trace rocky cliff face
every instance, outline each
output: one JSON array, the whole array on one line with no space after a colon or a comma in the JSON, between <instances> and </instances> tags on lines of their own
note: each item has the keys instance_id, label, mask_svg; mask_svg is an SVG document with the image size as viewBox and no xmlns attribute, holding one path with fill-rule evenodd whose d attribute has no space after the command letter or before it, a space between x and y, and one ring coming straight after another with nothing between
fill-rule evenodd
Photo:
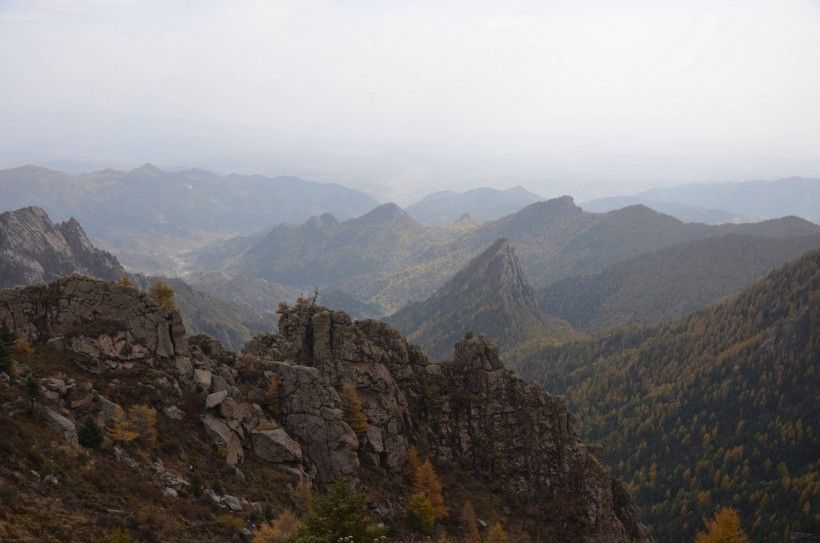
<instances>
[{"instance_id":1,"label":"rocky cliff face","mask_svg":"<svg viewBox=\"0 0 820 543\"><path fill-rule=\"evenodd\" d=\"M79 223L73 219L63 223L54 224L41 208L32 206L0 214L0 287L48 282L62 276L77 273L113 280L125 272L114 256L93 247Z\"/></svg>"},{"instance_id":2,"label":"rocky cliff face","mask_svg":"<svg viewBox=\"0 0 820 543\"><path fill-rule=\"evenodd\" d=\"M37 342L79 354L84 368L116 378L138 367L151 367L157 388L198 393L201 428L230 465L241 466L251 456L296 477L308 475L318 485L340 477L365 487L375 484L385 489L373 508L386 518L398 511L407 494L406 468L408 448L415 447L458 485L504 496L509 515L534 537L563 541L649 541L649 537L622 485L608 474L591 450L579 441L575 421L562 399L550 396L537 385L525 382L500 364L497 347L483 337L466 337L456 345L453 361L431 365L422 351L384 323L371 320L353 322L348 315L303 301L281 311L278 335L257 336L239 357L204 335L185 338L177 313L164 311L138 292L117 285L81 278L68 278L47 286L0 291L0 319ZM346 418L340 393L355 388L367 421L366 429L355 430ZM65 436L79 416L67 401L54 409ZM176 416L176 405L157 405L169 417ZM174 392L158 401L173 403Z\"/></svg>"},{"instance_id":3,"label":"rocky cliff face","mask_svg":"<svg viewBox=\"0 0 820 543\"><path fill-rule=\"evenodd\" d=\"M425 301L408 305L386 320L408 336L411 341L419 343L432 358L441 359L449 356L455 342L469 331L486 335L506 350L536 335L558 341L572 336L572 329L566 322L546 315L542 312L517 258L513 246L507 239L501 238L494 242Z\"/></svg>"}]
</instances>

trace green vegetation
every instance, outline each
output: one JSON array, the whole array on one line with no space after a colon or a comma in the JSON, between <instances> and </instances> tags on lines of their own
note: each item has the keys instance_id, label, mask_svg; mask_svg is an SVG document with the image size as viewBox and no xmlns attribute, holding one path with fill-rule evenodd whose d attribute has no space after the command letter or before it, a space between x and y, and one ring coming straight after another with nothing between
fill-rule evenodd
<instances>
[{"instance_id":1,"label":"green vegetation","mask_svg":"<svg viewBox=\"0 0 820 543\"><path fill-rule=\"evenodd\" d=\"M7 374L11 374L12 363L11 356L12 349L16 341L16 337L13 332L10 331L6 323L3 321L0 325L0 372L4 372Z\"/></svg>"},{"instance_id":2,"label":"green vegetation","mask_svg":"<svg viewBox=\"0 0 820 543\"><path fill-rule=\"evenodd\" d=\"M102 443L104 435L103 429L95 423L92 417L86 417L77 429L78 440L79 444L87 448L96 449Z\"/></svg>"},{"instance_id":3,"label":"green vegetation","mask_svg":"<svg viewBox=\"0 0 820 543\"><path fill-rule=\"evenodd\" d=\"M603 444L606 464L629 485L658 541L690 542L706 517L720 505L736 507L753 541L786 541L794 532L812 532L817 515L820 465L817 458L818 382L817 354L820 350L820 251L814 251L774 272L730 301L706 309L689 317L653 327L624 326L590 339L540 350L517 364L523 376L540 380L552 393L565 393L586 428L586 440Z\"/></svg>"},{"instance_id":4,"label":"green vegetation","mask_svg":"<svg viewBox=\"0 0 820 543\"><path fill-rule=\"evenodd\" d=\"M800 256L810 250L820 248L820 235L796 236L775 239L757 236L732 234L687 242L636 257L608 267L599 273L568 278L549 285L538 293L541 308L550 314L566 320L578 330L589 332L629 322L658 323L687 315L738 291L759 279L774 268Z\"/></svg>"},{"instance_id":5,"label":"green vegetation","mask_svg":"<svg viewBox=\"0 0 820 543\"><path fill-rule=\"evenodd\" d=\"M349 541L353 543L371 543L377 538L382 535L382 531L375 527L375 522L367 513L363 497L352 490L348 485L341 481L336 481L329 486L327 493L317 498L312 507L301 519L301 526L292 538L288 539L289 543L335 543L339 541Z\"/></svg>"}]
</instances>

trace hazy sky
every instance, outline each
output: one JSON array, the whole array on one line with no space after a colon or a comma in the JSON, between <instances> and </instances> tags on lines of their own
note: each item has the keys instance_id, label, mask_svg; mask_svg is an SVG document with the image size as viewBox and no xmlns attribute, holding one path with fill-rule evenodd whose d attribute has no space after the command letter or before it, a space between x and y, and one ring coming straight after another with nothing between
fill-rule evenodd
<instances>
[{"instance_id":1,"label":"hazy sky","mask_svg":"<svg viewBox=\"0 0 820 543\"><path fill-rule=\"evenodd\" d=\"M326 2L0 0L0 166L26 163L131 166L147 161L160 165L296 175L359 186L404 203L420 192L445 187L460 189L482 184L504 187L520 183L547 196L568 191L580 198L681 181L716 181L796 175L820 176L820 1L544 1Z\"/></svg>"}]
</instances>

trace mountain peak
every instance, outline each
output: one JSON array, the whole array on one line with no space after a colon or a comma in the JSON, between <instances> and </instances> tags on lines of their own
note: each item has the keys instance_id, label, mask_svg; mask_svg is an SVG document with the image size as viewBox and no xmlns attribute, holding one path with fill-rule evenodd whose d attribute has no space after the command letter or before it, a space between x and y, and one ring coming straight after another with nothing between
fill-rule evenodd
<instances>
[{"instance_id":1,"label":"mountain peak","mask_svg":"<svg viewBox=\"0 0 820 543\"><path fill-rule=\"evenodd\" d=\"M378 206L358 219L365 220L388 221L400 219L401 220L413 220L407 212L395 203L390 202Z\"/></svg>"},{"instance_id":2,"label":"mountain peak","mask_svg":"<svg viewBox=\"0 0 820 543\"><path fill-rule=\"evenodd\" d=\"M473 228L477 226L477 224L470 213L464 213L459 217L457 221L455 221L454 226L458 227L467 228Z\"/></svg>"},{"instance_id":3,"label":"mountain peak","mask_svg":"<svg viewBox=\"0 0 820 543\"><path fill-rule=\"evenodd\" d=\"M129 173L133 174L146 175L159 175L167 173L150 163L146 163L141 166L130 171Z\"/></svg>"},{"instance_id":4,"label":"mountain peak","mask_svg":"<svg viewBox=\"0 0 820 543\"><path fill-rule=\"evenodd\" d=\"M472 260L460 271L424 302L408 305L388 319L412 340L417 342L434 357L443 357L452 350L454 344L468 332L484 335L506 350L537 333L552 338L561 338L571 333L570 327L562 321L545 316L538 306L534 293L527 280L510 241L505 238L499 238Z\"/></svg>"}]
</instances>

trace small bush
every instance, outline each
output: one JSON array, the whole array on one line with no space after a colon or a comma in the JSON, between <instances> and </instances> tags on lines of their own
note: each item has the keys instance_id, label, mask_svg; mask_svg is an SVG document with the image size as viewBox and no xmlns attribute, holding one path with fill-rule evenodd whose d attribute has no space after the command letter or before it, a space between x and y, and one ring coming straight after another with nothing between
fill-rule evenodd
<instances>
[{"instance_id":1,"label":"small bush","mask_svg":"<svg viewBox=\"0 0 820 543\"><path fill-rule=\"evenodd\" d=\"M159 305L170 311L175 310L176 306L174 299L174 291L172 287L166 283L161 281L155 281L148 290L148 295Z\"/></svg>"},{"instance_id":2,"label":"small bush","mask_svg":"<svg viewBox=\"0 0 820 543\"><path fill-rule=\"evenodd\" d=\"M96 449L102 443L103 437L103 431L101 427L97 425L91 417L86 417L79 427L77 432L79 444L87 448Z\"/></svg>"},{"instance_id":3,"label":"small bush","mask_svg":"<svg viewBox=\"0 0 820 543\"><path fill-rule=\"evenodd\" d=\"M110 543L133 543L133 540L129 534L124 530L120 528L115 528L111 533L110 539Z\"/></svg>"},{"instance_id":4,"label":"small bush","mask_svg":"<svg viewBox=\"0 0 820 543\"><path fill-rule=\"evenodd\" d=\"M204 491L201 477L195 472L191 478L190 484L190 488L192 495L196 498L200 498L203 494Z\"/></svg>"},{"instance_id":5,"label":"small bush","mask_svg":"<svg viewBox=\"0 0 820 543\"><path fill-rule=\"evenodd\" d=\"M211 485L212 491L213 489L216 493L220 494L224 493L224 487L221 481L217 478L212 481Z\"/></svg>"},{"instance_id":6,"label":"small bush","mask_svg":"<svg viewBox=\"0 0 820 543\"><path fill-rule=\"evenodd\" d=\"M280 543L286 541L298 531L300 527L299 521L295 514L290 510L286 509L279 514L273 521L262 524L253 540L253 543Z\"/></svg>"}]
</instances>

